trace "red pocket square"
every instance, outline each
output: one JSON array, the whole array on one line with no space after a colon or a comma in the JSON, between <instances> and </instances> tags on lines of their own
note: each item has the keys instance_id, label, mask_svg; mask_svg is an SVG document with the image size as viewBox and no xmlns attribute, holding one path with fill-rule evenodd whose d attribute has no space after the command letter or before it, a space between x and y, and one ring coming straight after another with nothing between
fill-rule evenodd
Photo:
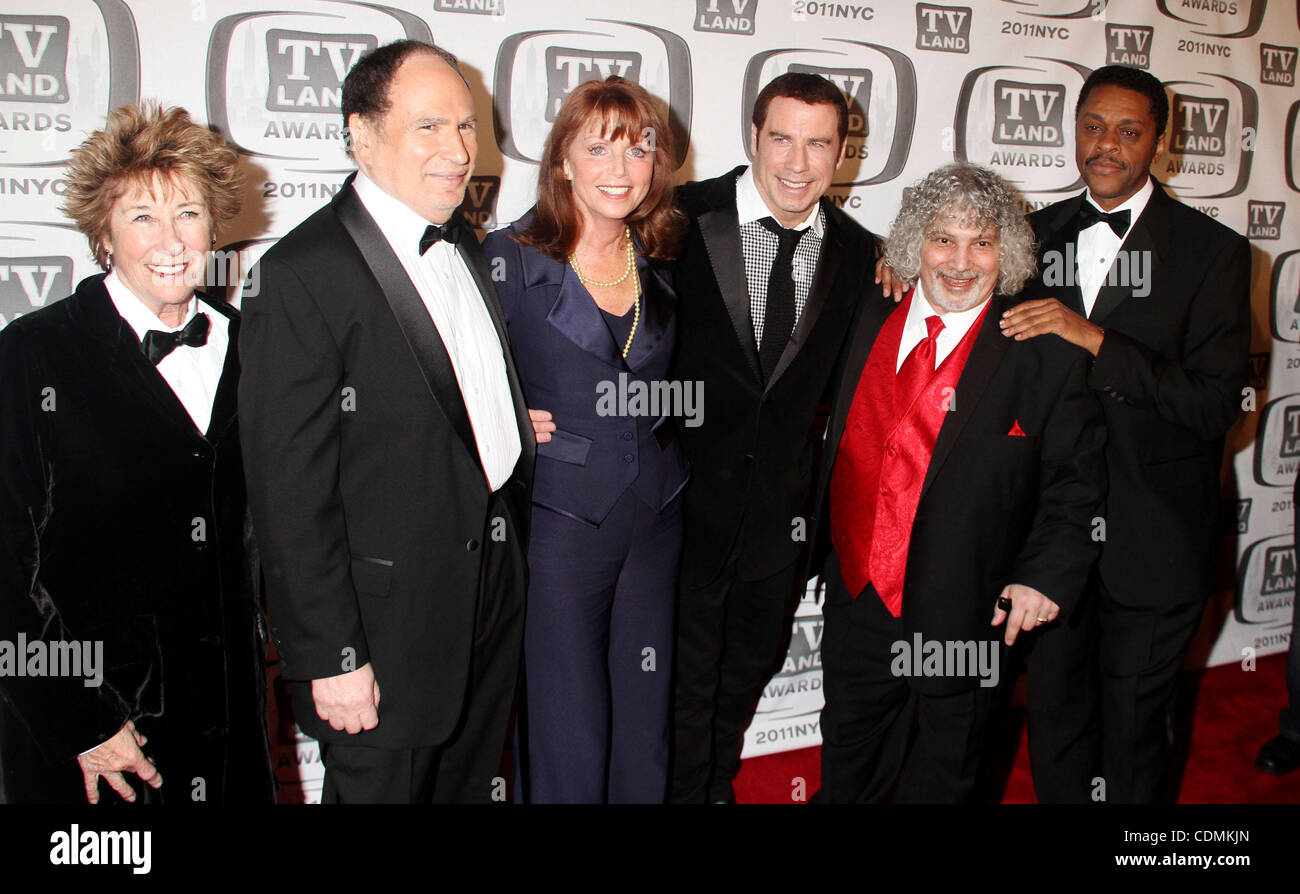
<instances>
[{"instance_id":1,"label":"red pocket square","mask_svg":"<svg viewBox=\"0 0 1300 894\"><path fill-rule=\"evenodd\" d=\"M1027 437L1026 432L1021 427L1017 418L1013 424L1007 436L1018 437Z\"/></svg>"}]
</instances>

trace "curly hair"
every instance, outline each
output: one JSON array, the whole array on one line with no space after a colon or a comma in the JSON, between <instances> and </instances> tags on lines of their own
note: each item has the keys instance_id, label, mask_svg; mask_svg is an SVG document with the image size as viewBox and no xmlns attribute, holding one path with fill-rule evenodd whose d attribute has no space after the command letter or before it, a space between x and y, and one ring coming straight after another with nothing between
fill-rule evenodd
<instances>
[{"instance_id":1,"label":"curly hair","mask_svg":"<svg viewBox=\"0 0 1300 894\"><path fill-rule=\"evenodd\" d=\"M515 241L532 247L552 259L564 262L578 244L582 224L581 213L575 202L570 181L564 176L563 163L571 144L589 121L604 121L604 138L614 140L626 137L634 141L646 134L652 135L653 179L644 200L625 218L644 254L657 260L674 260L679 252L685 228L685 216L675 207L671 182L673 171L673 133L648 92L637 84L614 75L604 79L585 82L574 89L565 100L553 124L542 155L538 183L538 196L532 223L524 232L511 234Z\"/></svg>"},{"instance_id":2,"label":"curly hair","mask_svg":"<svg viewBox=\"0 0 1300 894\"><path fill-rule=\"evenodd\" d=\"M146 101L140 106L124 105L109 113L103 128L92 133L73 153L68 168L66 197L61 210L75 221L78 229L88 238L96 263L107 270L107 254L101 241L108 234L111 211L117 200L133 186L151 189L155 172L163 176L166 182L184 182L196 191L211 217L214 231L238 216L244 177L238 165L238 153L216 133L193 122L185 109L177 107L164 108L155 101Z\"/></svg>"},{"instance_id":3,"label":"curly hair","mask_svg":"<svg viewBox=\"0 0 1300 894\"><path fill-rule=\"evenodd\" d=\"M998 291L1007 295L1017 294L1036 271L1036 258L1033 232L1025 217L1018 194L1005 180L989 169L968 163L956 163L941 167L905 190L899 212L892 225L886 244L886 262L899 277L913 283L920 273L923 242L942 219L955 219L964 226L995 227L999 233L999 270Z\"/></svg>"}]
</instances>

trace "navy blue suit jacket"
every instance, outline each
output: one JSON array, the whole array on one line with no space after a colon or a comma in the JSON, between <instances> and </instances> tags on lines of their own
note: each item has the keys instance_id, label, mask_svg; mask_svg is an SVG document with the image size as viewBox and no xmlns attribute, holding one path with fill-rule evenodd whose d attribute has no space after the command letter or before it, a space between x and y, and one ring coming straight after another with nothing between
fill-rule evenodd
<instances>
[{"instance_id":1,"label":"navy blue suit jacket","mask_svg":"<svg viewBox=\"0 0 1300 894\"><path fill-rule=\"evenodd\" d=\"M677 301L668 266L639 256L636 263L643 290L641 316L627 359L623 358L600 311L570 266L515 242L509 234L528 225L528 216L509 228L489 234L483 244L508 323L509 337L528 407L551 412L557 427L549 443L539 444L532 502L591 525L599 525L629 487L648 504L662 510L680 492L688 476L686 459L669 415L676 408L660 406L657 415L635 415L603 414L597 409L602 394L625 392L636 382L664 382L675 343L675 310Z\"/></svg>"}]
</instances>

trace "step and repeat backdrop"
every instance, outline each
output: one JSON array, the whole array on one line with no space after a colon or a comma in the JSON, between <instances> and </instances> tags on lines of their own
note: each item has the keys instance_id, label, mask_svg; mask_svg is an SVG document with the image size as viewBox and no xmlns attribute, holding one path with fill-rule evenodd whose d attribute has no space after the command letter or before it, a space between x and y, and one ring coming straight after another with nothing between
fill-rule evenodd
<instances>
[{"instance_id":1,"label":"step and repeat backdrop","mask_svg":"<svg viewBox=\"0 0 1300 894\"><path fill-rule=\"evenodd\" d=\"M583 81L615 74L637 81L664 102L679 140L678 180L710 177L748 160L749 107L763 83L789 70L817 72L837 83L851 106L847 158L829 198L874 232L885 233L906 185L953 158L989 165L1018 185L1032 209L1083 189L1073 159L1073 111L1080 86L1092 68L1114 62L1151 70L1167 84L1173 105L1167 154L1152 170L1180 199L1247 235L1254 245L1252 377L1225 461L1221 524L1222 588L1210 605L1192 661L1202 664L1240 663L1248 673L1256 656L1286 650L1296 574L1291 490L1300 456L1300 100L1295 83L1300 35L1300 2L1293 0L977 0L966 3L792 0L288 0L4 0L0 19L0 324L70 293L77 280L96 272L85 241L59 213L67 153L115 106L149 97L185 107L239 148L250 180L244 214L219 240L217 272L233 289L263 250L333 195L351 168L341 146L341 81L361 53L397 38L432 39L460 56L483 117L477 170L464 209L481 232L512 222L533 203L538 158L552 120L567 93ZM819 743L821 608L817 587L810 587L796 617L785 667L771 680L746 740L747 755ZM294 727L282 681L272 689L277 770L286 800L318 800L321 771L316 749Z\"/></svg>"}]
</instances>

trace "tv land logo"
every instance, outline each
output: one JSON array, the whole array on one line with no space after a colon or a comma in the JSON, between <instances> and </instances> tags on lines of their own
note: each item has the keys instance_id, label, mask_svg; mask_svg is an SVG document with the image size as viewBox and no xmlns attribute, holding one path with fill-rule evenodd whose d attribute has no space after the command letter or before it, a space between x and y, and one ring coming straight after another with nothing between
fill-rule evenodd
<instances>
[{"instance_id":1,"label":"tv land logo","mask_svg":"<svg viewBox=\"0 0 1300 894\"><path fill-rule=\"evenodd\" d=\"M1023 146L1060 147L1064 145L1063 114L1066 89L1063 84L1030 83L998 79L994 85L995 123L993 141L998 144Z\"/></svg>"},{"instance_id":2,"label":"tv land logo","mask_svg":"<svg viewBox=\"0 0 1300 894\"><path fill-rule=\"evenodd\" d=\"M1221 501L1217 518L1218 536L1225 537L1241 536L1249 533L1250 512L1252 504L1252 498L1248 498L1232 501Z\"/></svg>"},{"instance_id":3,"label":"tv land logo","mask_svg":"<svg viewBox=\"0 0 1300 894\"><path fill-rule=\"evenodd\" d=\"M1300 464L1300 394L1289 394L1269 402L1262 409L1255 441L1254 476L1258 484L1274 487L1292 487Z\"/></svg>"},{"instance_id":4,"label":"tv land logo","mask_svg":"<svg viewBox=\"0 0 1300 894\"><path fill-rule=\"evenodd\" d=\"M1165 84L1171 94L1171 116L1167 153L1156 165L1162 170L1156 174L1175 194L1184 199L1223 198L1242 194L1249 180L1259 125L1259 104L1256 89L1239 80L1225 75L1200 72L1208 81L1170 81Z\"/></svg>"},{"instance_id":5,"label":"tv land logo","mask_svg":"<svg viewBox=\"0 0 1300 894\"><path fill-rule=\"evenodd\" d=\"M944 52L969 53L972 16L972 7L950 7L924 3L917 3L916 8L917 35L915 48Z\"/></svg>"},{"instance_id":6,"label":"tv land logo","mask_svg":"<svg viewBox=\"0 0 1300 894\"><path fill-rule=\"evenodd\" d=\"M750 149L751 110L761 88L776 77L789 72L811 73L823 76L836 85L844 95L850 111L846 145L846 161L839 173L855 178L831 184L835 186L855 186L881 183L896 178L905 167L915 126L917 90L914 66L905 54L886 46L830 37L826 43L841 45L848 49L807 47L768 50L751 57L746 68L741 94L740 137L745 156L752 160Z\"/></svg>"},{"instance_id":7,"label":"tv land logo","mask_svg":"<svg viewBox=\"0 0 1300 894\"><path fill-rule=\"evenodd\" d=\"M1103 19L1109 0L1029 0L1001 0L1005 4L1012 4L1019 7L1016 11L1022 15L1052 19L1082 19L1086 18ZM1024 9L1030 5L1033 9Z\"/></svg>"},{"instance_id":8,"label":"tv land logo","mask_svg":"<svg viewBox=\"0 0 1300 894\"><path fill-rule=\"evenodd\" d=\"M1277 623L1290 620L1296 590L1296 556L1293 533L1266 538L1252 545L1243 555L1238 574L1237 600L1235 613L1240 623L1253 624Z\"/></svg>"},{"instance_id":9,"label":"tv land logo","mask_svg":"<svg viewBox=\"0 0 1300 894\"><path fill-rule=\"evenodd\" d=\"M839 88L844 96L849 109L846 137L864 139L868 136L867 127L872 81L872 72L865 68L829 68L800 63L792 63L787 71L818 75L829 80Z\"/></svg>"},{"instance_id":10,"label":"tv land logo","mask_svg":"<svg viewBox=\"0 0 1300 894\"><path fill-rule=\"evenodd\" d=\"M1147 70L1150 66L1150 54L1153 42L1154 29L1150 26L1111 24L1105 26L1105 35L1107 51L1106 65L1120 65Z\"/></svg>"},{"instance_id":11,"label":"tv land logo","mask_svg":"<svg viewBox=\"0 0 1300 894\"><path fill-rule=\"evenodd\" d=\"M447 12L482 15L501 16L505 14L504 0L434 0L434 10L438 12Z\"/></svg>"},{"instance_id":12,"label":"tv land logo","mask_svg":"<svg viewBox=\"0 0 1300 894\"><path fill-rule=\"evenodd\" d=\"M493 175L477 175L471 177L467 186L465 198L460 209L465 218L476 228L486 230L494 229L496 222L495 214L497 201L500 191L500 177Z\"/></svg>"},{"instance_id":13,"label":"tv land logo","mask_svg":"<svg viewBox=\"0 0 1300 894\"><path fill-rule=\"evenodd\" d=\"M341 113L342 85L347 74L364 53L393 40L408 38L430 42L434 39L426 23L413 14L377 4L347 0L330 0L331 12L302 11L292 13L292 23L284 22L285 13L276 11L235 13L216 22L208 43L206 94L209 121L224 137L244 153L254 157L316 163L324 170L343 170L352 167L344 152Z\"/></svg>"},{"instance_id":14,"label":"tv land logo","mask_svg":"<svg viewBox=\"0 0 1300 894\"><path fill-rule=\"evenodd\" d=\"M755 17L758 0L696 0L696 13L692 27L697 31L751 35L755 34Z\"/></svg>"},{"instance_id":15,"label":"tv land logo","mask_svg":"<svg viewBox=\"0 0 1300 894\"><path fill-rule=\"evenodd\" d=\"M34 14L39 4L30 4L32 15L6 9L0 19L0 164L23 167L64 165L71 150L91 131L102 125L103 115L117 106L138 102L140 81L139 50L133 15L122 0L64 0L57 5L58 15Z\"/></svg>"},{"instance_id":16,"label":"tv land logo","mask_svg":"<svg viewBox=\"0 0 1300 894\"><path fill-rule=\"evenodd\" d=\"M67 67L69 20L59 16L24 16L0 15L0 100L12 102L66 103L68 99Z\"/></svg>"},{"instance_id":17,"label":"tv land logo","mask_svg":"<svg viewBox=\"0 0 1300 894\"><path fill-rule=\"evenodd\" d=\"M1040 64L1036 66L989 66L972 69L963 80L957 99L951 147L955 159L989 166L1026 193L1053 193L1077 190L1083 185L1073 160L1073 100L1091 70L1075 62L1044 57L1026 57Z\"/></svg>"},{"instance_id":18,"label":"tv land logo","mask_svg":"<svg viewBox=\"0 0 1300 894\"><path fill-rule=\"evenodd\" d=\"M1172 105L1172 131L1169 150L1177 154L1222 157L1225 153L1227 143L1228 103L1226 99L1214 97L1201 97L1175 93Z\"/></svg>"},{"instance_id":19,"label":"tv land logo","mask_svg":"<svg viewBox=\"0 0 1300 894\"><path fill-rule=\"evenodd\" d=\"M1248 384L1258 391L1267 390L1268 368L1271 356L1270 352L1259 352L1249 354L1249 365Z\"/></svg>"},{"instance_id":20,"label":"tv land logo","mask_svg":"<svg viewBox=\"0 0 1300 894\"><path fill-rule=\"evenodd\" d=\"M1283 219L1286 203L1248 200L1248 239L1273 240L1280 239Z\"/></svg>"},{"instance_id":21,"label":"tv land logo","mask_svg":"<svg viewBox=\"0 0 1300 894\"><path fill-rule=\"evenodd\" d=\"M536 30L513 34L502 41L497 53L493 82L495 134L503 155L521 161L537 164L551 123L567 95L581 83L617 74L638 83L667 106L667 117L673 133L675 167L680 167L688 151L692 111L692 69L689 48L683 37L661 28L625 21L590 18L593 30Z\"/></svg>"},{"instance_id":22,"label":"tv land logo","mask_svg":"<svg viewBox=\"0 0 1300 894\"><path fill-rule=\"evenodd\" d=\"M1272 336L1279 341L1300 343L1300 249L1281 253L1274 262L1271 276L1270 299Z\"/></svg>"},{"instance_id":23,"label":"tv land logo","mask_svg":"<svg viewBox=\"0 0 1300 894\"><path fill-rule=\"evenodd\" d=\"M1261 44L1261 67L1260 80L1261 84L1295 87L1297 48Z\"/></svg>"},{"instance_id":24,"label":"tv land logo","mask_svg":"<svg viewBox=\"0 0 1300 894\"><path fill-rule=\"evenodd\" d=\"M72 293L73 263L71 257L51 255L50 256L0 257L0 329L24 314L44 306L51 300L58 300Z\"/></svg>"},{"instance_id":25,"label":"tv land logo","mask_svg":"<svg viewBox=\"0 0 1300 894\"><path fill-rule=\"evenodd\" d=\"M547 122L553 122L558 114L564 100L570 92L582 83L617 76L637 83L641 82L642 55L634 51L617 52L601 52L576 48L551 46L546 48L545 54L548 91L546 118Z\"/></svg>"},{"instance_id":26,"label":"tv land logo","mask_svg":"<svg viewBox=\"0 0 1300 894\"><path fill-rule=\"evenodd\" d=\"M1300 192L1300 128L1300 100L1296 100L1288 110L1284 132L1284 168L1287 184L1293 191Z\"/></svg>"},{"instance_id":27,"label":"tv land logo","mask_svg":"<svg viewBox=\"0 0 1300 894\"><path fill-rule=\"evenodd\" d=\"M1173 4L1168 0L1157 0L1157 7L1162 14L1174 20L1207 28L1214 26L1229 28L1236 26L1237 30L1222 31L1194 30L1199 35L1222 38L1247 38L1257 33L1262 23L1268 0L1174 0ZM1170 5L1184 12L1199 12L1206 14L1198 18L1189 18L1174 12Z\"/></svg>"}]
</instances>

